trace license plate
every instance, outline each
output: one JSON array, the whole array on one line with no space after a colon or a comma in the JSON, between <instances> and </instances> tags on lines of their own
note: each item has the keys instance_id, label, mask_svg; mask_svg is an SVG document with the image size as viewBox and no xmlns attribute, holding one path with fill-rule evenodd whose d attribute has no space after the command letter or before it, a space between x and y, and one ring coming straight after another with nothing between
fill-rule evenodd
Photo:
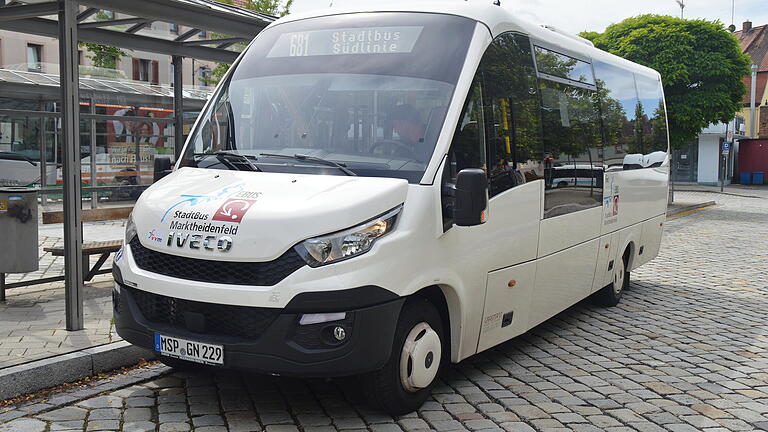
<instances>
[{"instance_id":1,"label":"license plate","mask_svg":"<svg viewBox=\"0 0 768 432\"><path fill-rule=\"evenodd\" d=\"M184 360L200 363L209 364L223 364L224 353L223 346L203 343L158 334L154 334L154 350L163 355Z\"/></svg>"}]
</instances>

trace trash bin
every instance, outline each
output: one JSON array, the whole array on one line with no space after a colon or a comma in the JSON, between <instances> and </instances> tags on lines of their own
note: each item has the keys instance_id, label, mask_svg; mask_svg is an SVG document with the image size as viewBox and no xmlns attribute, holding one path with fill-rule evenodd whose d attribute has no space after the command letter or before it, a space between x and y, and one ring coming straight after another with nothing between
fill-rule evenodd
<instances>
[{"instance_id":1,"label":"trash bin","mask_svg":"<svg viewBox=\"0 0 768 432\"><path fill-rule=\"evenodd\" d=\"M763 185L764 183L764 173L762 172L753 172L752 175L752 184L759 185Z\"/></svg>"},{"instance_id":2,"label":"trash bin","mask_svg":"<svg viewBox=\"0 0 768 432\"><path fill-rule=\"evenodd\" d=\"M740 175L740 184L744 185L748 185L751 184L751 173L747 172L741 172Z\"/></svg>"},{"instance_id":3,"label":"trash bin","mask_svg":"<svg viewBox=\"0 0 768 432\"><path fill-rule=\"evenodd\" d=\"M38 190L33 188L13 187L0 187L0 237L3 241L3 247L0 247L0 273L24 273L38 270L39 266L38 247L38 219L37 204Z\"/></svg>"}]
</instances>

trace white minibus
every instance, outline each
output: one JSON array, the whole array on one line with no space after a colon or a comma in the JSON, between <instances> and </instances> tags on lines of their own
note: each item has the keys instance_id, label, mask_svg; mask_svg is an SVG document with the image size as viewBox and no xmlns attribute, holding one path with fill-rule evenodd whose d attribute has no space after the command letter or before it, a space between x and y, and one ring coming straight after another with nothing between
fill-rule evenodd
<instances>
[{"instance_id":1,"label":"white minibus","mask_svg":"<svg viewBox=\"0 0 768 432\"><path fill-rule=\"evenodd\" d=\"M492 0L370 3L281 18L259 34L231 67L197 121L175 166L156 158L156 182L140 196L126 226L125 245L115 257L113 302L117 333L132 344L154 350L162 362L177 367L201 364L278 375L313 377L359 376L372 405L395 415L412 411L425 402L443 364L459 361L519 335L589 296L606 307L619 303L631 271L658 255L666 209L669 161L632 170L622 166L624 153L668 152L664 101L659 73L594 48L588 41L522 20ZM562 165L595 167L601 181L550 187L545 174Z\"/></svg>"}]
</instances>

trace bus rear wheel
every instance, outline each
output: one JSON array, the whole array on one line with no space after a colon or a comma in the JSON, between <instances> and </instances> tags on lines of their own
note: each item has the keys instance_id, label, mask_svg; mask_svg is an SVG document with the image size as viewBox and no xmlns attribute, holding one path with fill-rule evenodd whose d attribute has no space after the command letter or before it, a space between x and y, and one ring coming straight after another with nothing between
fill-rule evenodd
<instances>
[{"instance_id":1,"label":"bus rear wheel","mask_svg":"<svg viewBox=\"0 0 768 432\"><path fill-rule=\"evenodd\" d=\"M629 254L629 249L620 260L616 260L611 283L604 287L594 295L594 300L596 304L609 307L617 305L621 299L624 291L628 286L630 281L630 273L628 268Z\"/></svg>"},{"instance_id":2,"label":"bus rear wheel","mask_svg":"<svg viewBox=\"0 0 768 432\"><path fill-rule=\"evenodd\" d=\"M390 357L382 369L368 374L361 377L364 391L370 405L392 415L402 415L416 410L425 402L438 375L444 358L443 353L446 345L442 320L436 307L428 299L411 299L403 306L396 330Z\"/></svg>"}]
</instances>

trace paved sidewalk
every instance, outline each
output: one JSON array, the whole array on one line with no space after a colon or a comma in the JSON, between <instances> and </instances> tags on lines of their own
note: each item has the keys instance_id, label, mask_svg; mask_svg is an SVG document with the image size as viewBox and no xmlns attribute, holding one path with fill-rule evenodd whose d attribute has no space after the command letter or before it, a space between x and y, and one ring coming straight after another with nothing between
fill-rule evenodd
<instances>
[{"instance_id":1,"label":"paved sidewalk","mask_svg":"<svg viewBox=\"0 0 768 432\"><path fill-rule=\"evenodd\" d=\"M747 197L751 197L768 198L768 185L746 185L734 184L732 185L726 185L722 193L724 194ZM678 193L691 192L699 192L720 193L720 186L712 186L693 184L675 184L675 196L677 201Z\"/></svg>"},{"instance_id":2,"label":"paved sidewalk","mask_svg":"<svg viewBox=\"0 0 768 432\"><path fill-rule=\"evenodd\" d=\"M46 225L40 224L38 230L39 270L34 272L7 274L6 283L11 283L63 275L64 271L64 257L53 257L50 252L45 252L43 248L63 245L63 224L50 224ZM115 220L100 222L89 222L83 223L83 236L84 242L114 240L123 239L126 220ZM96 262L99 256L95 255L90 257L92 264ZM19 288L14 288L6 292L11 295ZM105 267L110 266L106 263Z\"/></svg>"},{"instance_id":3,"label":"paved sidewalk","mask_svg":"<svg viewBox=\"0 0 768 432\"><path fill-rule=\"evenodd\" d=\"M84 286L84 331L66 332L65 322L64 281L9 289L6 302L0 304L0 369L6 367L80 350L120 340L114 331L111 323L112 315L111 298L112 278L110 274L96 276ZM19 274L8 274L6 278L7 283L64 275L64 257L54 257L42 248L63 244L63 224L52 224L39 226L39 245L40 269L34 272ZM123 238L125 220L84 223L83 233L85 242ZM95 263L99 256L91 256L91 264ZM110 268L111 259L103 267Z\"/></svg>"},{"instance_id":4,"label":"paved sidewalk","mask_svg":"<svg viewBox=\"0 0 768 432\"><path fill-rule=\"evenodd\" d=\"M93 282L84 286L84 330L72 332L66 330L65 313L64 286L62 282L13 289L8 292L7 301L0 304L0 369L11 366L121 340L113 330L111 297L112 279L110 274L95 277Z\"/></svg>"}]
</instances>

